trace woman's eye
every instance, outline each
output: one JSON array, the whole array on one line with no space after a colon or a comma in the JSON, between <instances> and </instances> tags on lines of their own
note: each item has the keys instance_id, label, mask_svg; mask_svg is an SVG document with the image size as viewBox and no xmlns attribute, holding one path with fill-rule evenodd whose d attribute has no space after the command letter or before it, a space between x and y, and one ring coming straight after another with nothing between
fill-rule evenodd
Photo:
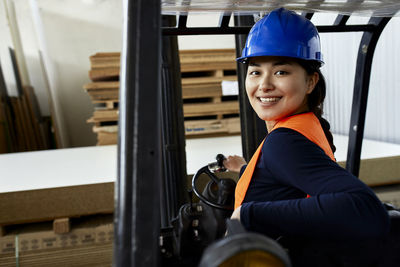
<instances>
[{"instance_id":1,"label":"woman's eye","mask_svg":"<svg viewBox=\"0 0 400 267\"><path fill-rule=\"evenodd\" d=\"M257 71L250 71L249 74L252 75L257 75L260 73Z\"/></svg>"},{"instance_id":2,"label":"woman's eye","mask_svg":"<svg viewBox=\"0 0 400 267\"><path fill-rule=\"evenodd\" d=\"M260 72L253 70L251 71L249 71L249 75L256 75Z\"/></svg>"},{"instance_id":3,"label":"woman's eye","mask_svg":"<svg viewBox=\"0 0 400 267\"><path fill-rule=\"evenodd\" d=\"M288 72L284 71L280 70L282 71L279 71L275 72L275 75L279 75L279 76L288 74Z\"/></svg>"}]
</instances>

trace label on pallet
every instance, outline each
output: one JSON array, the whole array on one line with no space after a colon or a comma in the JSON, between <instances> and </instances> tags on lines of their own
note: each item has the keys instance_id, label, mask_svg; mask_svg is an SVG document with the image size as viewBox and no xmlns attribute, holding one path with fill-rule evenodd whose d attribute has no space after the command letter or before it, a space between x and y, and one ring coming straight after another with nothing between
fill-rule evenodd
<instances>
[{"instance_id":1,"label":"label on pallet","mask_svg":"<svg viewBox=\"0 0 400 267\"><path fill-rule=\"evenodd\" d=\"M223 96L234 95L238 95L239 91L238 82L236 81L231 81L223 80L221 84L222 88L222 94Z\"/></svg>"}]
</instances>

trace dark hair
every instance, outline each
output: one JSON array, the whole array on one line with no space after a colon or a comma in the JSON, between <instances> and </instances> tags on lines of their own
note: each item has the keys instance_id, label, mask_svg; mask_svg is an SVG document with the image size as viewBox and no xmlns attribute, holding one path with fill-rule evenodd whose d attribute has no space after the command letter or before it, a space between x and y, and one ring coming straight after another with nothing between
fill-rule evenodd
<instances>
[{"instance_id":1,"label":"dark hair","mask_svg":"<svg viewBox=\"0 0 400 267\"><path fill-rule=\"evenodd\" d=\"M326 137L328 141L333 152L335 152L336 148L333 143L333 136L330 130L330 125L328 121L322 117L323 113L323 104L326 94L326 86L325 79L320 70L321 64L316 61L298 60L298 63L304 68L308 75L314 74L315 72L319 74L319 79L314 89L308 96L307 102L309 110L314 113L319 120L324 131Z\"/></svg>"}]
</instances>

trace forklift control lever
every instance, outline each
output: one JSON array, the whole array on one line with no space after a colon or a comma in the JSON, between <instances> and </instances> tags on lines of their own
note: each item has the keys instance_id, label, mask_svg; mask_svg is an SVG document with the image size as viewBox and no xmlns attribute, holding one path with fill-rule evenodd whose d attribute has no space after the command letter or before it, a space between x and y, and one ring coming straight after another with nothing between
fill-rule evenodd
<instances>
[{"instance_id":1,"label":"forklift control lever","mask_svg":"<svg viewBox=\"0 0 400 267\"><path fill-rule=\"evenodd\" d=\"M226 159L224 155L222 154L218 154L216 157L217 162L213 162L208 164L208 168L211 172L215 173L216 172L224 172L228 170L224 167L223 161Z\"/></svg>"}]
</instances>

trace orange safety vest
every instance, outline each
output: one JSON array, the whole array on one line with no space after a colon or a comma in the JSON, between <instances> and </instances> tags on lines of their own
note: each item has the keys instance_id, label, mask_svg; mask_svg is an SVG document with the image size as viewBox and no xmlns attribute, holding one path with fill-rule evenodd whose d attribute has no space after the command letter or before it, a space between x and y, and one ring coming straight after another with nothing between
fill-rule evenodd
<instances>
[{"instance_id":1,"label":"orange safety vest","mask_svg":"<svg viewBox=\"0 0 400 267\"><path fill-rule=\"evenodd\" d=\"M300 133L308 139L319 146L334 162L335 160L334 155L320 123L318 118L311 112L306 113L298 114L283 119L277 122L272 131L278 128L288 128L296 131ZM258 160L260 155L261 149L265 140L264 139L254 154L243 173L238 182L235 191L235 209L241 205L244 199L251 180Z\"/></svg>"}]
</instances>

